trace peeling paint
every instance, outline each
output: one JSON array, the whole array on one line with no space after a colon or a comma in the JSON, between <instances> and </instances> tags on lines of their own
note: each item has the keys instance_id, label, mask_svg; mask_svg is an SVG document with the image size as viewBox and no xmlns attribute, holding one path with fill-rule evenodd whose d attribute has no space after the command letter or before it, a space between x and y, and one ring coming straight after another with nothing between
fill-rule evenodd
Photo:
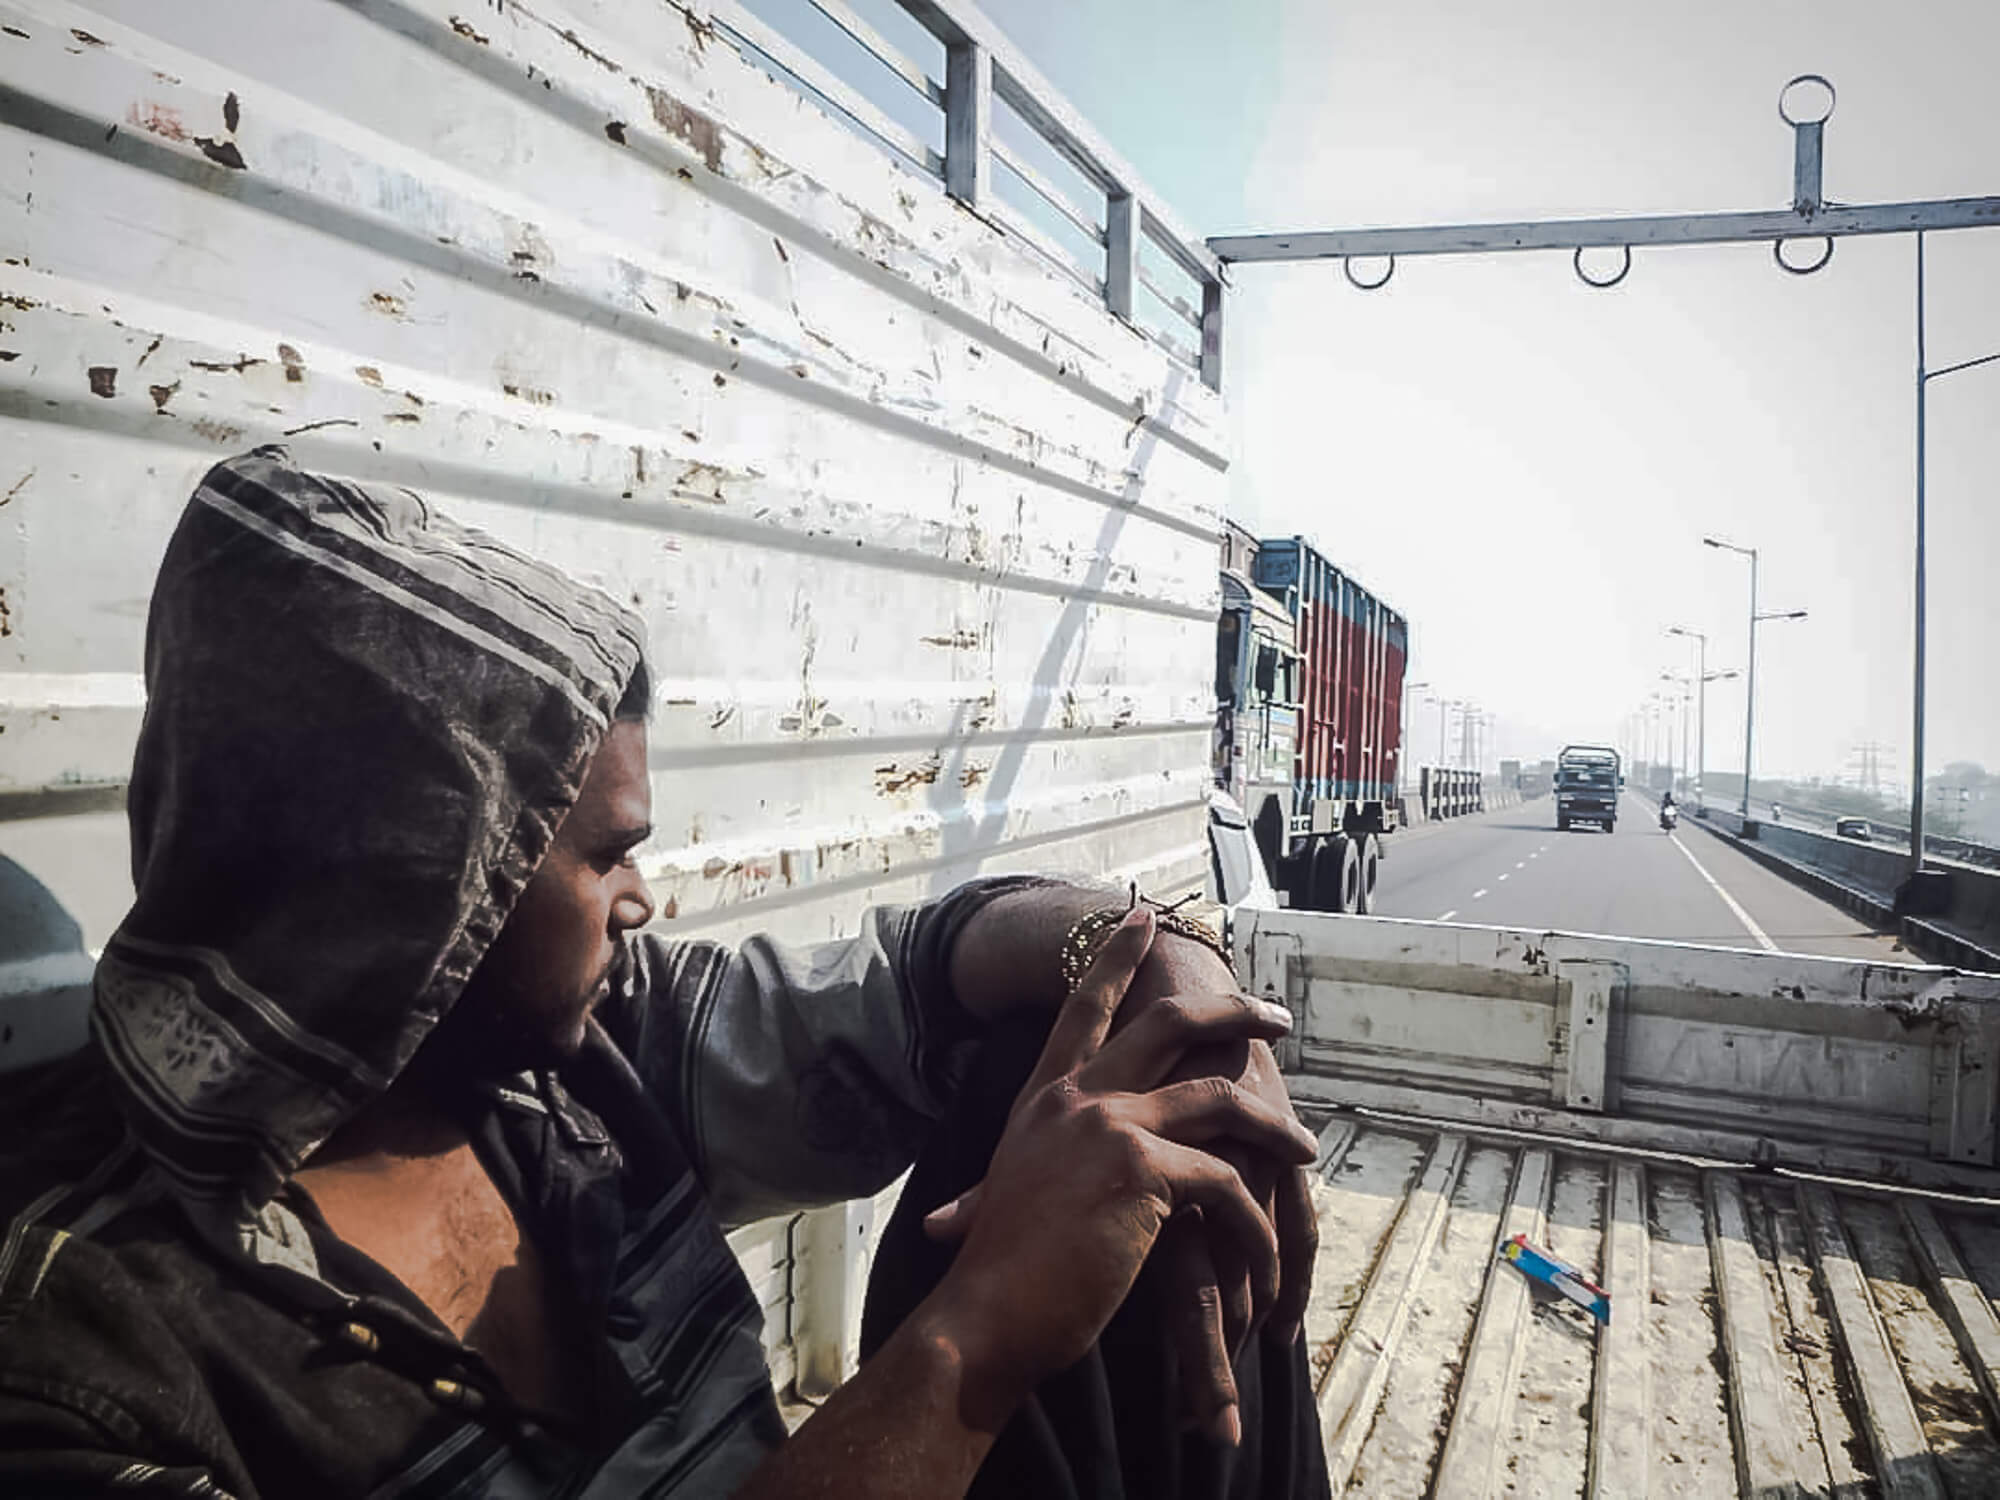
<instances>
[{"instance_id":1,"label":"peeling paint","mask_svg":"<svg viewBox=\"0 0 2000 1500\"><path fill-rule=\"evenodd\" d=\"M455 14L449 17L450 28L459 36L480 45L489 45L489 38L479 32L468 22Z\"/></svg>"},{"instance_id":2,"label":"peeling paint","mask_svg":"<svg viewBox=\"0 0 2000 1500\"><path fill-rule=\"evenodd\" d=\"M377 368L367 365L356 365L355 370L356 376L364 383L379 390L383 385L383 377Z\"/></svg>"},{"instance_id":3,"label":"peeling paint","mask_svg":"<svg viewBox=\"0 0 2000 1500\"><path fill-rule=\"evenodd\" d=\"M240 119L240 102L236 93L232 91L226 94L223 108L225 127L232 134L237 130Z\"/></svg>"},{"instance_id":4,"label":"peeling paint","mask_svg":"<svg viewBox=\"0 0 2000 1500\"><path fill-rule=\"evenodd\" d=\"M371 294L368 300L369 304L373 309L386 315L401 319L406 317L406 304L404 299L388 292L376 291Z\"/></svg>"},{"instance_id":5,"label":"peeling paint","mask_svg":"<svg viewBox=\"0 0 2000 1500\"><path fill-rule=\"evenodd\" d=\"M117 368L110 366L91 366L87 372L90 389L96 397L108 399L116 396Z\"/></svg>"},{"instance_id":6,"label":"peeling paint","mask_svg":"<svg viewBox=\"0 0 2000 1500\"><path fill-rule=\"evenodd\" d=\"M80 42L90 46L101 47L107 45L103 40L84 30L72 28L71 35Z\"/></svg>"},{"instance_id":7,"label":"peeling paint","mask_svg":"<svg viewBox=\"0 0 2000 1500\"><path fill-rule=\"evenodd\" d=\"M503 383L502 390L506 395L538 405L550 405L556 400L554 393L543 389L511 383Z\"/></svg>"},{"instance_id":8,"label":"peeling paint","mask_svg":"<svg viewBox=\"0 0 2000 1500\"><path fill-rule=\"evenodd\" d=\"M240 354L236 360L229 362L221 362L198 360L189 360L190 368L220 373L225 372L241 374L250 367L266 363L263 359Z\"/></svg>"},{"instance_id":9,"label":"peeling paint","mask_svg":"<svg viewBox=\"0 0 2000 1500\"><path fill-rule=\"evenodd\" d=\"M596 51L581 40L573 30L565 29L559 33L560 37L583 56L615 75L622 75L623 69L610 58Z\"/></svg>"},{"instance_id":10,"label":"peeling paint","mask_svg":"<svg viewBox=\"0 0 2000 1500\"><path fill-rule=\"evenodd\" d=\"M619 145L627 145L626 124L622 121L611 121L606 123L604 131L608 138Z\"/></svg>"},{"instance_id":11,"label":"peeling paint","mask_svg":"<svg viewBox=\"0 0 2000 1500\"><path fill-rule=\"evenodd\" d=\"M208 418L197 418L190 424L193 431L203 438L222 446L233 446L241 440L245 430L237 425Z\"/></svg>"},{"instance_id":12,"label":"peeling paint","mask_svg":"<svg viewBox=\"0 0 2000 1500\"><path fill-rule=\"evenodd\" d=\"M711 117L682 103L658 88L647 84L646 92L653 116L660 126L695 149L711 173L721 174L722 144L721 128Z\"/></svg>"},{"instance_id":13,"label":"peeling paint","mask_svg":"<svg viewBox=\"0 0 2000 1500\"><path fill-rule=\"evenodd\" d=\"M35 476L38 470L31 468L5 492L4 496L0 496L0 506L4 506L14 500L22 490Z\"/></svg>"},{"instance_id":14,"label":"peeling paint","mask_svg":"<svg viewBox=\"0 0 2000 1500\"><path fill-rule=\"evenodd\" d=\"M979 632L964 628L959 628L947 634L927 635L918 638L924 644L953 649L976 649L982 644L982 638Z\"/></svg>"},{"instance_id":15,"label":"peeling paint","mask_svg":"<svg viewBox=\"0 0 2000 1500\"><path fill-rule=\"evenodd\" d=\"M906 768L895 762L877 767L874 774L878 793L884 795L894 795L919 786L934 784L940 777L942 770L942 758L934 752L916 765Z\"/></svg>"},{"instance_id":16,"label":"peeling paint","mask_svg":"<svg viewBox=\"0 0 2000 1500\"><path fill-rule=\"evenodd\" d=\"M164 413L169 402L180 387L180 382L177 380L169 384L149 386L149 393L155 406L156 413Z\"/></svg>"},{"instance_id":17,"label":"peeling paint","mask_svg":"<svg viewBox=\"0 0 2000 1500\"><path fill-rule=\"evenodd\" d=\"M170 106L153 101L134 101L126 113L126 123L175 142L186 143L189 139L186 127L178 111Z\"/></svg>"},{"instance_id":18,"label":"peeling paint","mask_svg":"<svg viewBox=\"0 0 2000 1500\"><path fill-rule=\"evenodd\" d=\"M302 357L294 347L285 343L280 343L276 349L284 367L286 380L290 383L301 383L305 378L305 365Z\"/></svg>"},{"instance_id":19,"label":"peeling paint","mask_svg":"<svg viewBox=\"0 0 2000 1500\"><path fill-rule=\"evenodd\" d=\"M233 141L219 140L205 136L195 138L193 144L212 162L233 170L247 170L247 164L238 147Z\"/></svg>"}]
</instances>

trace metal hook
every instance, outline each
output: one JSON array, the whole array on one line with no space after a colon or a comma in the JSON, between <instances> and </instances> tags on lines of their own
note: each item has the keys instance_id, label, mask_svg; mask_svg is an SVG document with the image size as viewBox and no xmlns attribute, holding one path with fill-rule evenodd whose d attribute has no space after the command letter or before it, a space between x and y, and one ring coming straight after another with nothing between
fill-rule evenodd
<instances>
[{"instance_id":1,"label":"metal hook","mask_svg":"<svg viewBox=\"0 0 2000 1500\"><path fill-rule=\"evenodd\" d=\"M1825 235L1820 237L1824 243L1824 251L1818 259L1810 264L1796 265L1787 261L1783 254L1783 246L1791 240L1782 238L1773 241L1773 256L1780 268L1791 274L1803 276L1815 273L1823 269L1832 259L1835 246L1835 236Z\"/></svg>"},{"instance_id":2,"label":"metal hook","mask_svg":"<svg viewBox=\"0 0 2000 1500\"><path fill-rule=\"evenodd\" d=\"M1622 262L1617 274L1606 279L1593 278L1584 268L1583 258L1586 247L1578 246L1573 255L1573 266L1576 274L1586 285L1600 289L1615 286L1628 275L1632 264L1631 246L1621 244Z\"/></svg>"},{"instance_id":3,"label":"metal hook","mask_svg":"<svg viewBox=\"0 0 2000 1500\"><path fill-rule=\"evenodd\" d=\"M1825 76L1814 73L1797 75L1781 88L1778 104L1778 112L1785 123L1794 127L1802 125L1823 124L1834 111L1837 95L1833 84ZM1825 89L1827 94L1825 111L1815 119L1795 119L1789 112L1786 105L1787 97L1793 88L1805 83L1816 83Z\"/></svg>"},{"instance_id":4,"label":"metal hook","mask_svg":"<svg viewBox=\"0 0 2000 1500\"><path fill-rule=\"evenodd\" d=\"M1344 275L1351 285L1363 291L1373 291L1385 286L1394 274L1395 266L1395 257L1391 255L1386 258L1386 266L1379 278L1371 281L1366 281L1357 277L1352 266L1352 257L1343 257L1341 262Z\"/></svg>"}]
</instances>

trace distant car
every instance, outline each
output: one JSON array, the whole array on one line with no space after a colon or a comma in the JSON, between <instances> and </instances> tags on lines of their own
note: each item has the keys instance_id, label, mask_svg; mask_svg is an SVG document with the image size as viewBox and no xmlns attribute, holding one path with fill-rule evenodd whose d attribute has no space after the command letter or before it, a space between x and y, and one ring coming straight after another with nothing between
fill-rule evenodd
<instances>
[{"instance_id":1,"label":"distant car","mask_svg":"<svg viewBox=\"0 0 2000 1500\"><path fill-rule=\"evenodd\" d=\"M1837 836L1866 842L1872 840L1872 831L1869 822L1865 819L1857 817L1843 817L1836 820L1835 831Z\"/></svg>"}]
</instances>

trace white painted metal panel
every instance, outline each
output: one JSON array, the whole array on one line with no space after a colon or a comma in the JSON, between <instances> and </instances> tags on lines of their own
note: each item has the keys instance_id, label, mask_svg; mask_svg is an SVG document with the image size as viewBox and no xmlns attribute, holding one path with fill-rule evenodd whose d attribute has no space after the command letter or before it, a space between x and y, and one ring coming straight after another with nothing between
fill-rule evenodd
<instances>
[{"instance_id":1,"label":"white painted metal panel","mask_svg":"<svg viewBox=\"0 0 2000 1500\"><path fill-rule=\"evenodd\" d=\"M754 926L805 939L847 932L866 903L930 896L977 872L1033 868L1191 889L1202 877L1224 421L1217 394L996 224L969 211L719 43L701 6L641 0L202 0L0 1L0 845L74 905L95 950L130 889L114 804L143 706L141 647L151 576L185 496L216 458L278 440L310 466L420 489L466 519L608 587L647 617L658 688L652 750L657 837L641 856L677 929L731 938ZM793 1324L804 1226L743 1232L781 1378L810 1339Z\"/></svg>"},{"instance_id":2,"label":"white painted metal panel","mask_svg":"<svg viewBox=\"0 0 2000 1500\"><path fill-rule=\"evenodd\" d=\"M1995 1185L1994 1105L2000 1082L2000 979L1945 970L1643 941L1281 911L1238 914L1237 943L1253 987L1285 1001L1300 1019L1288 1064L1297 1094L1680 1150L1834 1166L1916 1180L1959 1180Z\"/></svg>"}]
</instances>

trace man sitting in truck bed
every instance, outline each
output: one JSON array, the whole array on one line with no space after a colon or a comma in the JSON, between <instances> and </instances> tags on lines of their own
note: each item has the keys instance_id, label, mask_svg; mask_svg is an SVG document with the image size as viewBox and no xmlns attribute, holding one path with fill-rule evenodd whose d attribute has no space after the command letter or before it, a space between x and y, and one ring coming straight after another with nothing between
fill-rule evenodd
<instances>
[{"instance_id":1,"label":"man sitting in truck bed","mask_svg":"<svg viewBox=\"0 0 2000 1500\"><path fill-rule=\"evenodd\" d=\"M1099 895L1041 881L986 881L919 908L873 912L855 939L800 951L763 939L732 949L638 933L655 914L632 853L650 832L641 626L610 599L433 513L418 497L302 474L276 449L214 468L191 501L162 564L147 633L148 704L129 795L137 901L98 965L89 1048L36 1090L49 1113L16 1139L3 1183L12 1222L0 1247L0 1493L41 1496L127 1490L188 1496L947 1495L964 1492L1010 1414L1042 1380L1087 1353L1175 1212L1162 1244L1191 1288L1189 1397L1218 1434L1235 1431L1222 1317L1242 1334L1241 1281L1267 1311L1289 1256L1268 1342L1294 1350L1312 1249L1299 1166L1313 1155L1263 1047L1285 1018L1240 995L1219 956L1146 911L1115 921ZM787 1442L765 1368L755 1302L721 1225L878 1190L909 1165L994 1019L1027 1007L1054 1017L1040 1063L1014 1104L979 1191L943 1208L938 1234L963 1241L946 1274L848 1385ZM1191 1048L1249 1040L1239 1077L1170 1081ZM1089 971L1064 1001L1062 959ZM1314 1490L1311 1462L1275 1492ZM1125 993L1136 1020L1105 1037Z\"/></svg>"}]
</instances>

